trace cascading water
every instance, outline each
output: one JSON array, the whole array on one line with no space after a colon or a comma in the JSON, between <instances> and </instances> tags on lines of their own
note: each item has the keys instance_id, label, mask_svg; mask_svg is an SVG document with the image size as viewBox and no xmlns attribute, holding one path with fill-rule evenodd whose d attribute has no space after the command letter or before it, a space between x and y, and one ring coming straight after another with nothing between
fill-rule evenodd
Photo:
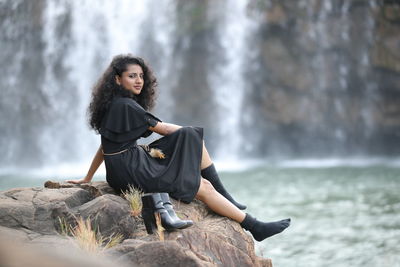
<instances>
[{"instance_id":1,"label":"cascading water","mask_svg":"<svg viewBox=\"0 0 400 267\"><path fill-rule=\"evenodd\" d=\"M219 125L219 133L221 137L219 140L219 146L221 149L217 151L217 158L222 158L226 161L232 161L237 162L240 155L241 146L243 146L243 141L242 137L239 133L241 128L240 121L246 80L243 76L243 69L246 65L246 59L250 52L246 40L249 34L254 26L246 14L246 2L242 1L229 1L216 8L218 11L225 10L219 31L219 36L224 36L220 39L223 47L221 58L223 63L219 66L219 70L210 74L212 88L215 88L214 97L218 103Z\"/></svg>"},{"instance_id":2,"label":"cascading water","mask_svg":"<svg viewBox=\"0 0 400 267\"><path fill-rule=\"evenodd\" d=\"M64 163L88 162L99 142L98 136L88 129L85 114L90 98L90 88L115 54L130 52L142 56L153 66L159 80L159 102L154 112L166 121L186 125L205 126L207 143L214 155L223 160L247 157L278 156L282 158L303 157L357 156L366 154L397 155L398 151L390 144L399 139L395 133L398 127L394 102L396 79L385 84L385 99L381 94L381 83L387 72L378 72L371 55L374 47L379 45L376 36L378 30L379 6L376 1L299 1L295 3L273 0L256 2L232 1L209 2L187 1L59 1L43 0L37 1L5 0L0 2L1 12L1 45L0 60L7 63L0 66L1 147L3 152L0 162L0 168L21 167L52 166ZM386 103L391 103L390 112L381 112ZM396 64L378 59L378 64Z\"/></svg>"},{"instance_id":3,"label":"cascading water","mask_svg":"<svg viewBox=\"0 0 400 267\"><path fill-rule=\"evenodd\" d=\"M316 44L315 54L311 57L314 83L311 88L313 102L324 102L331 107L329 112L323 113L322 117L314 116L315 120L310 125L311 132L320 127L328 129L327 133L331 135L332 140L336 143L332 148L331 155L337 155L348 153L349 146L353 155L360 155L366 151L359 151L360 147L352 147L355 131L359 139L368 140L369 135L373 128L371 124L373 104L370 99L378 90L370 76L372 71L369 60L370 48L373 43L374 20L371 11L374 1L369 1L365 10L365 20L352 22L351 2L336 3L325 0L317 10L312 5L308 6L308 17L317 19L308 21L312 25L306 37ZM355 116L359 118L347 118L352 112L352 105L359 102L362 107ZM355 31L357 31L358 37L357 50L345 51L344 48L351 48ZM366 93L361 94L359 99L354 99L352 92L364 89ZM348 123L358 124L363 130L359 132L357 128L349 129ZM346 53L352 53L356 61L351 63L351 57L345 57ZM355 77L359 79L358 85L353 83ZM334 16L336 21L332 22ZM356 86L361 88L353 88Z\"/></svg>"},{"instance_id":4,"label":"cascading water","mask_svg":"<svg viewBox=\"0 0 400 267\"><path fill-rule=\"evenodd\" d=\"M157 3L153 1L120 1L116 2L108 1L84 1L42 1L39 6L22 1L10 1L2 4L9 9L8 17L2 23L2 28L9 30L3 41L7 48L6 53L1 55L3 60L9 55L14 55L4 77L2 77L0 107L2 111L1 136L1 147L7 153L0 159L0 165L5 172L13 172L24 167L33 168L42 166L54 168L67 165L55 173L70 172L72 166L90 160L99 142L98 137L87 126L86 109L90 100L90 89L115 54L132 53L146 58L146 53L154 58L151 51L144 49L148 43L157 44L157 57L169 59L171 55L169 42L171 27L152 35L151 27L157 29L168 20L173 19L173 12L165 12L172 1ZM29 46L33 41L21 38L33 17L37 20L34 35L40 45L30 50L24 50L24 46ZM36 83L29 81L30 76L36 74L34 70L24 67L24 62L36 60L40 64L32 64L40 77ZM157 60L157 69L166 70L166 61ZM12 19L27 15L28 19L15 23ZM11 46L15 39L20 39L22 46ZM161 71L158 76L160 83L166 75L165 71ZM161 94L164 98L169 93L164 89ZM151 20L152 25L148 26L147 20ZM138 41L145 38L146 42ZM19 91L18 88L28 92Z\"/></svg>"}]
</instances>

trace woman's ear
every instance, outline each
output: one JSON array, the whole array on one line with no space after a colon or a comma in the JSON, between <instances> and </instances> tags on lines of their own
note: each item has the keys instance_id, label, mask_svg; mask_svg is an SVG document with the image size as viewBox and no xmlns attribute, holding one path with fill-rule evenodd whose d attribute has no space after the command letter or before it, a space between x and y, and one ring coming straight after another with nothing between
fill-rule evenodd
<instances>
[{"instance_id":1,"label":"woman's ear","mask_svg":"<svg viewBox=\"0 0 400 267\"><path fill-rule=\"evenodd\" d=\"M120 76L119 75L115 75L115 80L118 85L121 85L120 78Z\"/></svg>"}]
</instances>

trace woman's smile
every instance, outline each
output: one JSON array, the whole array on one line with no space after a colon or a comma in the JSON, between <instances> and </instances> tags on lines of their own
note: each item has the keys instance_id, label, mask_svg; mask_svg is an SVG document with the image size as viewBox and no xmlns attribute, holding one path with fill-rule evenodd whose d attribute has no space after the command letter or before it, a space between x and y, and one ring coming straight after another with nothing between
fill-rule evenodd
<instances>
[{"instance_id":1,"label":"woman's smile","mask_svg":"<svg viewBox=\"0 0 400 267\"><path fill-rule=\"evenodd\" d=\"M140 91L141 91L142 87L142 85L135 85L134 88L135 90ZM139 91L139 93L140 93L140 92Z\"/></svg>"},{"instance_id":2,"label":"woman's smile","mask_svg":"<svg viewBox=\"0 0 400 267\"><path fill-rule=\"evenodd\" d=\"M144 74L142 69L140 65L134 64L130 64L127 66L127 70L122 73L122 75L117 77L117 81L123 88L132 92L136 95L140 94L143 87L144 81Z\"/></svg>"}]
</instances>

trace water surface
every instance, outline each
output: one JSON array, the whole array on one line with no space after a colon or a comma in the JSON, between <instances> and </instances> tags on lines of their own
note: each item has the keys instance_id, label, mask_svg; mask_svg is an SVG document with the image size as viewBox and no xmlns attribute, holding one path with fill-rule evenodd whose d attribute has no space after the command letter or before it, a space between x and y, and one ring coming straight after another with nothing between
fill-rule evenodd
<instances>
[{"instance_id":1,"label":"water surface","mask_svg":"<svg viewBox=\"0 0 400 267\"><path fill-rule=\"evenodd\" d=\"M375 266L400 266L400 168L384 166L334 167L316 167L310 168L288 167L254 166L245 170L221 171L221 176L226 186L239 201L248 204L247 211L258 218L269 221L290 217L293 224L285 231L260 243L256 242L257 255L272 258L275 267L298 266L358 266L362 267ZM62 181L68 178L81 178L76 175L12 175L2 173L0 177L0 190L17 187L43 186L45 180ZM104 173L100 173L94 180L104 180Z\"/></svg>"},{"instance_id":2,"label":"water surface","mask_svg":"<svg viewBox=\"0 0 400 267\"><path fill-rule=\"evenodd\" d=\"M272 258L275 266L400 266L400 168L374 166L370 167L296 168L260 167L245 171L232 173L224 172L222 176L228 187L234 192L237 199L248 205L248 212L263 220L276 220L291 217L292 225L283 233L256 244L258 254Z\"/></svg>"}]
</instances>

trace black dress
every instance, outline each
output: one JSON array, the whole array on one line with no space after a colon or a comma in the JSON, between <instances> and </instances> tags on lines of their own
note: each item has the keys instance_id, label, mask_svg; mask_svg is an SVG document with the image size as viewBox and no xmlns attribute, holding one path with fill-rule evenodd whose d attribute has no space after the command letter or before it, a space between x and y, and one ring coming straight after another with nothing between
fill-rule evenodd
<instances>
[{"instance_id":1,"label":"black dress","mask_svg":"<svg viewBox=\"0 0 400 267\"><path fill-rule=\"evenodd\" d=\"M148 130L148 126L154 126L161 120L143 109L134 99L127 97L115 97L109 107L102 121L100 130L102 147L105 154L110 154L126 150L125 152L113 155L104 155L106 171L106 177L108 184L116 190L127 190L129 184L146 192L167 192L174 198L187 203L191 202L198 191L200 184L200 166L202 154L203 136L203 129L196 127L183 127L169 135L163 137L149 144L149 148L160 148L165 155L165 159L154 158L142 147L137 145L137 139L149 136L152 132Z\"/></svg>"}]
</instances>

